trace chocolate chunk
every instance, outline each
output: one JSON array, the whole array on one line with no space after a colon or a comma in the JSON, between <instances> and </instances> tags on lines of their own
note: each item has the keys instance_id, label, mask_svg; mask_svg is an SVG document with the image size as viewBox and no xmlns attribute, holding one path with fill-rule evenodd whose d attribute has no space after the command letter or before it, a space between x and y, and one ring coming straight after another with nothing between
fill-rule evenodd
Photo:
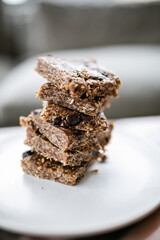
<instances>
[{"instance_id":1,"label":"chocolate chunk","mask_svg":"<svg viewBox=\"0 0 160 240\"><path fill-rule=\"evenodd\" d=\"M87 97L85 92L81 97L81 99L85 99Z\"/></svg>"},{"instance_id":2,"label":"chocolate chunk","mask_svg":"<svg viewBox=\"0 0 160 240\"><path fill-rule=\"evenodd\" d=\"M108 143L110 139L109 135L105 140L106 140L106 143Z\"/></svg>"},{"instance_id":3,"label":"chocolate chunk","mask_svg":"<svg viewBox=\"0 0 160 240\"><path fill-rule=\"evenodd\" d=\"M83 138L82 132L77 130L76 132L75 130L73 134L77 137L78 141L79 140Z\"/></svg>"},{"instance_id":4,"label":"chocolate chunk","mask_svg":"<svg viewBox=\"0 0 160 240\"><path fill-rule=\"evenodd\" d=\"M95 127L95 125L96 125L94 121L90 121L90 125L93 127Z\"/></svg>"},{"instance_id":5,"label":"chocolate chunk","mask_svg":"<svg viewBox=\"0 0 160 240\"><path fill-rule=\"evenodd\" d=\"M96 76L98 77L92 77L92 79L100 81L104 80L102 79L104 78L100 77Z\"/></svg>"},{"instance_id":6,"label":"chocolate chunk","mask_svg":"<svg viewBox=\"0 0 160 240\"><path fill-rule=\"evenodd\" d=\"M30 150L29 151L25 151L22 155L22 157L23 159L28 156L31 155L33 155L35 153Z\"/></svg>"},{"instance_id":7,"label":"chocolate chunk","mask_svg":"<svg viewBox=\"0 0 160 240\"><path fill-rule=\"evenodd\" d=\"M69 126L74 126L80 123L80 115L77 113L76 113L69 115L66 119L66 120Z\"/></svg>"},{"instance_id":8,"label":"chocolate chunk","mask_svg":"<svg viewBox=\"0 0 160 240\"><path fill-rule=\"evenodd\" d=\"M80 115L82 121L89 120L90 120L90 116L83 114Z\"/></svg>"},{"instance_id":9,"label":"chocolate chunk","mask_svg":"<svg viewBox=\"0 0 160 240\"><path fill-rule=\"evenodd\" d=\"M40 112L40 110L36 110L38 109L32 111L32 113L36 115L38 115Z\"/></svg>"},{"instance_id":10,"label":"chocolate chunk","mask_svg":"<svg viewBox=\"0 0 160 240\"><path fill-rule=\"evenodd\" d=\"M95 104L91 103L91 106L95 108L97 106Z\"/></svg>"},{"instance_id":11,"label":"chocolate chunk","mask_svg":"<svg viewBox=\"0 0 160 240\"><path fill-rule=\"evenodd\" d=\"M92 151L92 156L95 157L97 157L99 154L99 152L95 150Z\"/></svg>"},{"instance_id":12,"label":"chocolate chunk","mask_svg":"<svg viewBox=\"0 0 160 240\"><path fill-rule=\"evenodd\" d=\"M88 61L84 61L84 63L85 67L89 67L89 62Z\"/></svg>"},{"instance_id":13,"label":"chocolate chunk","mask_svg":"<svg viewBox=\"0 0 160 240\"><path fill-rule=\"evenodd\" d=\"M39 129L37 125L36 125L31 119L30 124L35 132L38 134L39 134Z\"/></svg>"},{"instance_id":14,"label":"chocolate chunk","mask_svg":"<svg viewBox=\"0 0 160 240\"><path fill-rule=\"evenodd\" d=\"M79 177L76 179L76 183L79 183L81 179Z\"/></svg>"},{"instance_id":15,"label":"chocolate chunk","mask_svg":"<svg viewBox=\"0 0 160 240\"><path fill-rule=\"evenodd\" d=\"M101 69L98 69L99 72L106 77L108 77L109 72L108 74L108 72Z\"/></svg>"},{"instance_id":16,"label":"chocolate chunk","mask_svg":"<svg viewBox=\"0 0 160 240\"><path fill-rule=\"evenodd\" d=\"M62 121L62 120L61 116L59 116L55 118L54 121L54 125L60 126Z\"/></svg>"},{"instance_id":17,"label":"chocolate chunk","mask_svg":"<svg viewBox=\"0 0 160 240\"><path fill-rule=\"evenodd\" d=\"M97 96L93 98L95 99L94 100L97 102L97 101L101 98Z\"/></svg>"}]
</instances>

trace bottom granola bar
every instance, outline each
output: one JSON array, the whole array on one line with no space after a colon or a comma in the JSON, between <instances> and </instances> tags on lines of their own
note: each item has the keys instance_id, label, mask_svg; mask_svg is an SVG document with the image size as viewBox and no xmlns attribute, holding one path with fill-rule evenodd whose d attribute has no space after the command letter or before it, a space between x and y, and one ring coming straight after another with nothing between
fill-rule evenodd
<instances>
[{"instance_id":1,"label":"bottom granola bar","mask_svg":"<svg viewBox=\"0 0 160 240\"><path fill-rule=\"evenodd\" d=\"M48 179L52 180L69 185L74 185L80 182L80 181L84 176L87 169L91 162L82 162L81 166L74 167L68 166L64 166L59 162L53 161L55 160L50 161L50 160L43 157L44 156L39 155L35 152L29 151L23 153L23 159L21 160L21 164L23 171L27 174L34 176L36 176L43 179Z\"/></svg>"}]
</instances>

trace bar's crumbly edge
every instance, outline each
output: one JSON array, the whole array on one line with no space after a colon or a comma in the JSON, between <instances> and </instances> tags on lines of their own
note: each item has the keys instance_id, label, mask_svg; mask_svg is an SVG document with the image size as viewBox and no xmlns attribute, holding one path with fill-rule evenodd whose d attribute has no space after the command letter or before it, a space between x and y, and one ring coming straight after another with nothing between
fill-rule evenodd
<instances>
[{"instance_id":1,"label":"bar's crumbly edge","mask_svg":"<svg viewBox=\"0 0 160 240\"><path fill-rule=\"evenodd\" d=\"M82 162L80 166L74 166L76 167L68 166L64 166L59 162L55 162L57 161L47 159L33 151L30 150L23 153L21 162L21 166L24 172L24 173L43 179L47 179L69 185L75 185L79 183L85 175L86 172L89 166L95 161L94 159L88 162ZM104 155L101 155L102 156L98 158L104 159Z\"/></svg>"},{"instance_id":2,"label":"bar's crumbly edge","mask_svg":"<svg viewBox=\"0 0 160 240\"><path fill-rule=\"evenodd\" d=\"M40 116L41 110L40 108L39 110L33 111L26 117L20 117L20 125L28 129L29 127L33 131L40 135L42 135L48 139L53 145L65 151L87 150L88 150L94 147L94 148L98 149L102 147L103 148L109 141L111 133L113 127L111 122L107 121L107 126L105 130L88 132L82 131L75 129L75 130L63 128L64 127L55 126L54 123L50 123L45 120ZM101 139L103 139L103 144L99 143L99 139L102 143Z\"/></svg>"},{"instance_id":3,"label":"bar's crumbly edge","mask_svg":"<svg viewBox=\"0 0 160 240\"><path fill-rule=\"evenodd\" d=\"M85 94L88 99L93 99L98 96L106 97L107 96L118 97L118 90L121 83L119 77L114 74L110 71L102 68L103 67L98 66L97 62L90 59L80 60L70 60L52 57L53 56L46 56L37 58L37 63L35 69L38 73L51 82L59 88L64 89L70 93L72 97L76 96L80 97Z\"/></svg>"},{"instance_id":4,"label":"bar's crumbly edge","mask_svg":"<svg viewBox=\"0 0 160 240\"><path fill-rule=\"evenodd\" d=\"M81 113L75 110L73 110L60 106L52 104L50 104L46 102L40 114L42 118L48 122L52 123L55 126L63 127L68 129L68 128L72 130L77 130L89 132L94 131L104 130L106 129L108 125L108 121L103 112L101 112L98 116L94 117ZM37 111L36 110L32 112L34 112L36 115Z\"/></svg>"},{"instance_id":5,"label":"bar's crumbly edge","mask_svg":"<svg viewBox=\"0 0 160 240\"><path fill-rule=\"evenodd\" d=\"M107 98L100 97L96 99L98 100L88 101L88 99L85 99L77 97L71 97L70 94L64 91L59 89L52 84L50 83L46 83L41 86L39 91L36 91L36 97L42 100L49 102L50 104L54 104L71 109L87 115L95 117L100 114L104 107L108 107L110 106L109 102L109 98L105 97Z\"/></svg>"}]
</instances>

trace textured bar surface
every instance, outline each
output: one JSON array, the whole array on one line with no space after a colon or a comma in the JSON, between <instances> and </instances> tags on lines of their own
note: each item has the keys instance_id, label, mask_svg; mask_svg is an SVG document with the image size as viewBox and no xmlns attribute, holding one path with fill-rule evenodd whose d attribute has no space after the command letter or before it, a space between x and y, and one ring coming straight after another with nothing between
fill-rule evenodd
<instances>
[{"instance_id":1,"label":"textured bar surface","mask_svg":"<svg viewBox=\"0 0 160 240\"><path fill-rule=\"evenodd\" d=\"M52 104L48 104L46 103L44 108L42 109L41 116L44 120L51 123L55 126L58 126L71 129L72 130L77 130L89 132L94 131L99 131L106 130L109 124L108 121L102 111L99 116L95 117L92 117L88 115L83 114L73 110L60 106Z\"/></svg>"},{"instance_id":2,"label":"textured bar surface","mask_svg":"<svg viewBox=\"0 0 160 240\"><path fill-rule=\"evenodd\" d=\"M77 167L64 166L60 163L55 161L51 161L38 154L34 152L28 151L23 154L25 158L21 160L21 164L23 171L27 174L38 177L44 179L48 179L52 180L69 185L74 185L80 182L80 181L84 176L88 166L90 165L89 162L83 162L81 166Z\"/></svg>"},{"instance_id":3,"label":"textured bar surface","mask_svg":"<svg viewBox=\"0 0 160 240\"><path fill-rule=\"evenodd\" d=\"M56 105L62 106L70 109L78 111L78 112L86 114L94 117L100 114L104 107L109 107L109 99L107 98L97 97L97 99L95 100L90 101L86 98L80 98L75 96L74 98L70 96L70 94L65 91L61 89L61 90L56 87L51 83L47 83L43 84L38 92L37 91L36 97L42 100L47 101Z\"/></svg>"},{"instance_id":4,"label":"textured bar surface","mask_svg":"<svg viewBox=\"0 0 160 240\"><path fill-rule=\"evenodd\" d=\"M92 100L96 98L94 97L101 96L105 97L108 96L117 97L118 95L117 91L121 82L118 76L107 70L101 67L97 64L96 60L92 59L74 60L69 60L58 58L53 57L49 55L50 56L39 57L37 61L37 66L36 64L35 70L45 78L52 83L58 88L69 92L73 98L75 96L81 97L85 94L88 100Z\"/></svg>"},{"instance_id":5,"label":"textured bar surface","mask_svg":"<svg viewBox=\"0 0 160 240\"><path fill-rule=\"evenodd\" d=\"M72 130L60 127L57 127L47 122L40 117L41 109L40 110L36 110L31 113L28 117L21 117L20 120L20 125L27 128L27 138L30 139L33 135L32 130L38 137L38 135L45 140L44 138L50 142L55 147L59 148L61 152L70 151L84 151L88 150L104 148L104 146L108 143L111 136L111 132L113 127L113 124L109 122L107 127L105 131L99 131L85 132L77 130Z\"/></svg>"},{"instance_id":6,"label":"textured bar surface","mask_svg":"<svg viewBox=\"0 0 160 240\"><path fill-rule=\"evenodd\" d=\"M93 151L99 152L93 146L93 148L89 150L75 151L64 151L59 148L58 148L55 146L50 142L42 135L33 131L32 127L29 126L27 129L27 137L24 142L26 145L30 146L33 150L46 158L51 159L55 159L53 160L58 161L64 164L64 165L77 166L81 165L81 162L85 161L89 161L92 160L93 156ZM102 136L103 137L99 136L99 143L101 144L108 143L110 138L110 137L106 139L105 136L102 135Z\"/></svg>"}]
</instances>

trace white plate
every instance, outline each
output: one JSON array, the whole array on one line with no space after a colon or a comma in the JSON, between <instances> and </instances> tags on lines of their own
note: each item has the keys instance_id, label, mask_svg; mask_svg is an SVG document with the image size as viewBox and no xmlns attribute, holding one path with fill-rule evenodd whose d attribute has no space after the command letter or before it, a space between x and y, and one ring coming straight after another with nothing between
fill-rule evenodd
<instances>
[{"instance_id":1,"label":"white plate","mask_svg":"<svg viewBox=\"0 0 160 240\"><path fill-rule=\"evenodd\" d=\"M107 154L109 157L109 161L103 164L98 163L94 164L85 177L77 186L69 186L47 180L44 180L23 174L20 165L21 153L26 149L23 143L25 132L19 128L13 128L5 129L0 131L0 195L0 227L17 232L35 235L58 236L82 236L111 231L128 225L142 218L154 210L160 204L160 153L159 149L135 136L130 134L117 122ZM99 174L91 173L91 169L99 169Z\"/></svg>"}]
</instances>

